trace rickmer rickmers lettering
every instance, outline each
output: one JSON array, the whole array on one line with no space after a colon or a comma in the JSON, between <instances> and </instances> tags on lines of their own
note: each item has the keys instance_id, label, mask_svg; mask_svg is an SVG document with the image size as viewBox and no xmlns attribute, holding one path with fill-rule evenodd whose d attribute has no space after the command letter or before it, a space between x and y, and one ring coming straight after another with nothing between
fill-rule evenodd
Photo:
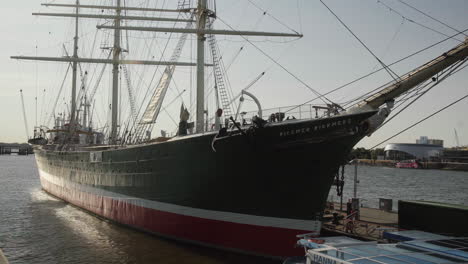
<instances>
[{"instance_id":1,"label":"rickmer rickmers lettering","mask_svg":"<svg viewBox=\"0 0 468 264\"><path fill-rule=\"evenodd\" d=\"M431 82L431 77L437 74L441 80L448 71L466 62L468 41L462 43L438 57L402 76L348 109L344 109L335 103L315 108L325 110L323 115L305 119L284 119L284 113L274 113L265 121L259 100L249 92L242 90L240 105L246 95L258 105L258 113L248 120L241 111L233 114L223 81L220 57L214 36L218 34L302 37L296 33L286 33L216 30L212 25L217 16L209 7L206 0L199 0L195 8L181 0L177 9L168 10L121 6L121 0L116 0L116 6L82 5L77 0L75 5L50 3L44 5L75 8L74 14L55 14L55 16L70 16L76 18L73 56L56 58L40 57L13 57L18 59L43 60L69 62L73 71L72 92L69 115L56 116L52 129L38 128L30 143L34 145L41 184L45 191L83 209L116 222L147 232L187 242L263 256L283 257L301 254L301 250L295 247L296 235L306 233L320 233L321 217L331 185L340 166L346 164L351 149L365 136L374 132L391 112L395 98L426 82ZM143 114L133 112L133 125L126 130L118 125L119 85L121 64L160 65L167 66ZM153 138L150 134L176 67L197 66L196 118L192 123L186 106L181 107L177 135ZM95 93L82 89L79 100L76 95L78 63L112 63L112 97L111 122L108 133L94 130L91 125L89 107ZM121 30L164 31L182 34L169 61L121 60ZM78 18L102 18L114 20L114 25L98 25L98 29L114 29L114 45L110 49L108 59L87 59L78 57ZM128 19L139 20L137 16L121 15L121 11L139 12L144 10L179 14L178 18L142 16L141 20L181 22L187 23L186 27L159 28L122 26L120 21ZM216 101L219 108L214 117L205 116L204 67L214 67ZM196 34L197 48L197 63L178 62L187 34ZM105 10L115 15L88 15L79 13L80 8ZM205 63L205 41L208 40L213 63ZM132 112L136 109L130 99Z\"/></svg>"},{"instance_id":2,"label":"rickmer rickmers lettering","mask_svg":"<svg viewBox=\"0 0 468 264\"><path fill-rule=\"evenodd\" d=\"M279 136L286 136L298 134L303 134L308 133L312 130L315 131L337 126L340 126L353 123L352 122L351 118L346 120L341 120L330 122L323 124L314 125L313 127L308 127L304 128L281 131Z\"/></svg>"}]
</instances>

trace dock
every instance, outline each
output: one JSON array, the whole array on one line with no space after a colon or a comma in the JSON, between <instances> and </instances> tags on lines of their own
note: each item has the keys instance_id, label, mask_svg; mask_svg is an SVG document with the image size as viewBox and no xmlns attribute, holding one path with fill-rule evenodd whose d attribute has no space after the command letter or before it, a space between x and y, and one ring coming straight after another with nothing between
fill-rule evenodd
<instances>
[{"instance_id":1,"label":"dock","mask_svg":"<svg viewBox=\"0 0 468 264\"><path fill-rule=\"evenodd\" d=\"M392 211L390 206L386 206L384 202L389 199L381 199L381 209L360 207L355 205L356 210L350 210L352 206L346 212L339 203L330 203L324 215L322 233L326 235L335 235L346 236L367 241L372 241L385 242L384 232L391 232L403 230L416 230L456 237L468 237L468 228L466 224L468 221L468 206L463 205L426 201L413 201L399 200L398 203L399 212Z\"/></svg>"},{"instance_id":2,"label":"dock","mask_svg":"<svg viewBox=\"0 0 468 264\"><path fill-rule=\"evenodd\" d=\"M9 155L13 154L22 155L29 155L34 153L33 150L32 146L26 143L22 144L12 143L0 143L0 155Z\"/></svg>"},{"instance_id":3,"label":"dock","mask_svg":"<svg viewBox=\"0 0 468 264\"><path fill-rule=\"evenodd\" d=\"M397 212L389 211L385 211L380 209L372 208L367 208L361 207L360 210L360 220L372 223L384 225L390 225L394 226L398 225L398 214Z\"/></svg>"},{"instance_id":4,"label":"dock","mask_svg":"<svg viewBox=\"0 0 468 264\"><path fill-rule=\"evenodd\" d=\"M383 233L385 232L398 230L398 213L393 211L389 211L373 208L360 207L359 210L359 216L353 216L349 217L346 212L338 209L328 210L325 216L326 221L324 221L323 228L323 233L330 234L343 235L369 241L381 241L383 238ZM339 203L335 203L333 208L340 208ZM334 220L333 214L335 214L338 221Z\"/></svg>"}]
</instances>

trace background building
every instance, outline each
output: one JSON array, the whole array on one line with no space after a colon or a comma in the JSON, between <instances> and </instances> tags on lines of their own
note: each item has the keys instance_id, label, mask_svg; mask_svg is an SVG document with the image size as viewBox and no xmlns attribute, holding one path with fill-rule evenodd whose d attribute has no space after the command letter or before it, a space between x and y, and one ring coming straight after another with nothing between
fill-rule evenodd
<instances>
[{"instance_id":1,"label":"background building","mask_svg":"<svg viewBox=\"0 0 468 264\"><path fill-rule=\"evenodd\" d=\"M421 144L399 143L391 143L386 146L384 150L386 159L395 160L421 159L426 160L430 160L439 159L441 154L443 150L443 146L428 144Z\"/></svg>"},{"instance_id":2,"label":"background building","mask_svg":"<svg viewBox=\"0 0 468 264\"><path fill-rule=\"evenodd\" d=\"M464 147L466 148L458 148L446 149L443 151L442 160L445 162L455 162L468 163L468 147Z\"/></svg>"},{"instance_id":3,"label":"background building","mask_svg":"<svg viewBox=\"0 0 468 264\"><path fill-rule=\"evenodd\" d=\"M443 146L443 140L437 139L430 139L426 136L420 136L420 138L418 139L416 139L416 144L429 144L434 145Z\"/></svg>"},{"instance_id":4,"label":"background building","mask_svg":"<svg viewBox=\"0 0 468 264\"><path fill-rule=\"evenodd\" d=\"M428 144L428 140L429 140L427 136L420 136L420 139L416 139L416 144Z\"/></svg>"},{"instance_id":5,"label":"background building","mask_svg":"<svg viewBox=\"0 0 468 264\"><path fill-rule=\"evenodd\" d=\"M395 160L421 159L424 160L439 160L442 155L444 149L443 146L443 140L437 139L430 139L426 136L422 136L416 140L416 144L408 143L392 143L387 145L384 150L386 159Z\"/></svg>"}]
</instances>

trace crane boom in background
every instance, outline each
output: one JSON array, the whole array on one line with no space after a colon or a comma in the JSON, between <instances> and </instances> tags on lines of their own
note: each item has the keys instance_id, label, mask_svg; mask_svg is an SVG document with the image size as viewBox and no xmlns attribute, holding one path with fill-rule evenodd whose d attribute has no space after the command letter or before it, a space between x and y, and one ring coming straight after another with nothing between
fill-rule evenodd
<instances>
[{"instance_id":1,"label":"crane boom in background","mask_svg":"<svg viewBox=\"0 0 468 264\"><path fill-rule=\"evenodd\" d=\"M26 115L25 107L24 104L24 100L22 90L20 90L20 94L22 106L23 115L25 128L26 135L27 139L29 139L28 132L29 134L29 129L27 120Z\"/></svg>"}]
</instances>

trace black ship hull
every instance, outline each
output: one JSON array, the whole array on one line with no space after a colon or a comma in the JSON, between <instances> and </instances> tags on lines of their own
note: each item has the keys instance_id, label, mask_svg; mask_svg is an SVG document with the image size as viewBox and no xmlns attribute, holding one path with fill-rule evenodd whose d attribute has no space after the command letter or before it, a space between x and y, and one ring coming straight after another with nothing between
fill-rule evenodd
<instances>
[{"instance_id":1,"label":"black ship hull","mask_svg":"<svg viewBox=\"0 0 468 264\"><path fill-rule=\"evenodd\" d=\"M366 120L376 112L375 111L313 120L294 120L268 124L261 128L235 130L214 141L215 133L179 137L163 142L122 147L85 148L72 151L62 151L52 144L36 148L36 157L43 189L52 194L79 207L114 221L149 232L176 239L253 254L280 257L295 255L302 252L294 247L297 234L315 232L321 228L316 216L323 211L329 191L340 165L345 162L351 149L367 132Z\"/></svg>"}]
</instances>

